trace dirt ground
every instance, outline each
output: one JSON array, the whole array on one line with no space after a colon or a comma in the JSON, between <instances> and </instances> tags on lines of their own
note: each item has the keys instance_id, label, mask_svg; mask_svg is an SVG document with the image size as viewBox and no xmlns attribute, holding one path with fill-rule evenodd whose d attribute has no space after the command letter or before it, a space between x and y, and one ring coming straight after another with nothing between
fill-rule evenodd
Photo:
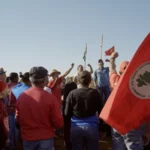
<instances>
[{"instance_id":1,"label":"dirt ground","mask_svg":"<svg viewBox=\"0 0 150 150\"><path fill-rule=\"evenodd\" d=\"M102 150L112 150L111 139L112 138L107 138L102 141L99 141L99 149ZM55 138L55 150L65 150L64 142L62 138L56 137Z\"/></svg>"}]
</instances>

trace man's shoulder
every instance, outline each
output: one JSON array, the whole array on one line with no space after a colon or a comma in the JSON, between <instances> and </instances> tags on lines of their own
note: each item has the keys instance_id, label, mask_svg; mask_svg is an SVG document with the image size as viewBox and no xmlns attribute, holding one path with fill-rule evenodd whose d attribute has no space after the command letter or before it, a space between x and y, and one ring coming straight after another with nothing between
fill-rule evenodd
<instances>
[{"instance_id":1,"label":"man's shoulder","mask_svg":"<svg viewBox=\"0 0 150 150\"><path fill-rule=\"evenodd\" d=\"M111 72L110 75L110 77L120 77L120 75L116 72Z\"/></svg>"}]
</instances>

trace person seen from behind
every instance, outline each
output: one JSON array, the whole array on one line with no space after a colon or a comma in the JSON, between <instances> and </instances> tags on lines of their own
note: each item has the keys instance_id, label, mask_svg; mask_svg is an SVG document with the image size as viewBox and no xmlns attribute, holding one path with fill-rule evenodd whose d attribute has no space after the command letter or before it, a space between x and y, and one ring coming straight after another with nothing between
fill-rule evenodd
<instances>
[{"instance_id":1,"label":"person seen from behind","mask_svg":"<svg viewBox=\"0 0 150 150\"><path fill-rule=\"evenodd\" d=\"M79 82L81 85L81 87L77 89L70 92L66 100L65 108L64 112L64 116L69 119L71 118L71 134L72 150L81 150L85 148L85 149L90 150L98 150L99 148L99 120L97 114L97 112L101 112L102 107L101 100L101 96L99 92L95 89L89 88L89 85L91 81L91 74L87 71L82 71L79 76Z\"/></svg>"},{"instance_id":2,"label":"person seen from behind","mask_svg":"<svg viewBox=\"0 0 150 150\"><path fill-rule=\"evenodd\" d=\"M16 103L18 99L18 98L23 92L31 87L31 84L29 78L29 72L25 72L23 75L20 71L20 76L21 82L11 88L11 90L9 94L8 111L8 112L14 115L14 116L15 117L10 120L9 121L11 124L11 135L10 135L12 140L10 141L13 141L13 148L16 149L20 149L18 150L22 149L23 145L22 147L22 141L20 135L20 131L17 127L16 129L15 122L15 118L16 107Z\"/></svg>"},{"instance_id":3,"label":"person seen from behind","mask_svg":"<svg viewBox=\"0 0 150 150\"><path fill-rule=\"evenodd\" d=\"M73 81L71 77L67 77L66 80L66 82L64 86L64 94L63 99L64 97L63 101L63 105L62 103L63 109L64 125L64 138L66 150L72 150L72 146L70 138L70 134L71 122L71 117L69 120L68 118L64 116L64 111L65 109L67 96L68 96L70 92L76 89L77 89L77 84L74 82Z\"/></svg>"},{"instance_id":4,"label":"person seen from behind","mask_svg":"<svg viewBox=\"0 0 150 150\"><path fill-rule=\"evenodd\" d=\"M6 108L2 99L7 96L8 92L7 86L6 82L2 81L0 81L0 99L1 97L0 102L0 150L2 150L6 148L6 144L7 145L10 143L8 133L9 133L9 129L8 114Z\"/></svg>"},{"instance_id":5,"label":"person seen from behind","mask_svg":"<svg viewBox=\"0 0 150 150\"><path fill-rule=\"evenodd\" d=\"M19 125L21 129L21 133L23 141L23 144L24 150L53 150L54 145L53 141L54 135L54 129L61 128L63 125L63 118L61 113L60 110L59 104L55 97L51 94L44 90L44 88L48 83L48 71L43 67L32 67L30 71L30 79L32 86L32 87L22 93L18 99L16 107L17 109L17 113L16 118Z\"/></svg>"},{"instance_id":6,"label":"person seen from behind","mask_svg":"<svg viewBox=\"0 0 150 150\"><path fill-rule=\"evenodd\" d=\"M18 73L13 72L11 73L10 74L8 78L9 79L8 90L9 88L8 100L8 109L9 123L9 132L10 146L11 149L15 149L15 111L9 107L10 105L11 100L9 99L10 97L11 89L16 85L17 85L19 79L18 74Z\"/></svg>"}]
</instances>

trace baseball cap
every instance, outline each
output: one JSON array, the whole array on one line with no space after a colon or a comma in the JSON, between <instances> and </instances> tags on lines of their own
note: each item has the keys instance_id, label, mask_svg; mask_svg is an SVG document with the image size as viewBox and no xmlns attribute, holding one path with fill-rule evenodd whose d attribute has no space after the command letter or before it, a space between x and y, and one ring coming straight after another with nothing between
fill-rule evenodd
<instances>
[{"instance_id":1,"label":"baseball cap","mask_svg":"<svg viewBox=\"0 0 150 150\"><path fill-rule=\"evenodd\" d=\"M46 70L44 67L40 66L38 67L32 67L29 73L30 77L34 78L35 79L40 79L46 77L48 74L47 68Z\"/></svg>"},{"instance_id":2,"label":"baseball cap","mask_svg":"<svg viewBox=\"0 0 150 150\"><path fill-rule=\"evenodd\" d=\"M60 76L61 72L55 69L53 69L50 74L50 76L51 76L56 73L58 73Z\"/></svg>"}]
</instances>

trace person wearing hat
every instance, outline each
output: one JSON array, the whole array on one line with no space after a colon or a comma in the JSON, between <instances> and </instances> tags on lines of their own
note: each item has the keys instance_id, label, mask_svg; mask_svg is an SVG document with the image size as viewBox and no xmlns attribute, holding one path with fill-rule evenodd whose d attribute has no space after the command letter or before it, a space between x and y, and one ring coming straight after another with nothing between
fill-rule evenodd
<instances>
[{"instance_id":1,"label":"person wearing hat","mask_svg":"<svg viewBox=\"0 0 150 150\"><path fill-rule=\"evenodd\" d=\"M61 85L65 77L70 73L74 66L74 64L71 64L71 68L64 73L63 75L59 76L61 73L55 69L54 68L50 74L50 77L52 77L52 80L49 81L48 86L51 90L53 95L55 95L61 107Z\"/></svg>"},{"instance_id":2,"label":"person wearing hat","mask_svg":"<svg viewBox=\"0 0 150 150\"><path fill-rule=\"evenodd\" d=\"M8 116L5 105L4 104L2 100L0 100L0 150L4 149L6 144L6 142L10 141L8 139L9 125L8 120ZM6 96L8 93L7 85L6 82L0 81L0 97L1 99L5 97L6 97Z\"/></svg>"},{"instance_id":3,"label":"person wearing hat","mask_svg":"<svg viewBox=\"0 0 150 150\"><path fill-rule=\"evenodd\" d=\"M7 77L6 74L6 70L5 72L3 68L0 68L0 80L5 82Z\"/></svg>"},{"instance_id":4,"label":"person wearing hat","mask_svg":"<svg viewBox=\"0 0 150 150\"><path fill-rule=\"evenodd\" d=\"M95 84L97 88L97 89L103 97L102 101L103 105L104 105L110 94L110 90L109 75L109 67L104 67L104 63L102 59L101 59L99 60L98 61L98 67L99 65L98 69L94 72L94 78Z\"/></svg>"},{"instance_id":5,"label":"person wearing hat","mask_svg":"<svg viewBox=\"0 0 150 150\"><path fill-rule=\"evenodd\" d=\"M72 145L72 150L82 150L84 146L88 150L98 150L99 148L99 120L97 115L96 114L101 111L102 108L101 99L102 98L99 92L95 89L89 88L89 85L91 81L91 75L88 71L84 71L80 73L79 78L79 83L82 85L78 89L71 91L67 97L65 106L64 115L69 120L71 117L71 135L70 133Z\"/></svg>"},{"instance_id":6,"label":"person wearing hat","mask_svg":"<svg viewBox=\"0 0 150 150\"><path fill-rule=\"evenodd\" d=\"M31 68L29 75L30 75L30 79L32 87L22 93L19 97L16 106L17 110L17 114L16 117L18 125L20 125L22 138L23 140L23 144L24 150L33 150L37 149L40 150L45 149L49 150L48 149L52 150L54 144L53 140L54 136L54 129L61 128L63 125L63 118L60 111L60 107L57 100L56 99L53 95L44 90L44 88L48 83L48 72L45 68L40 66L41 67L35 67Z\"/></svg>"}]
</instances>

